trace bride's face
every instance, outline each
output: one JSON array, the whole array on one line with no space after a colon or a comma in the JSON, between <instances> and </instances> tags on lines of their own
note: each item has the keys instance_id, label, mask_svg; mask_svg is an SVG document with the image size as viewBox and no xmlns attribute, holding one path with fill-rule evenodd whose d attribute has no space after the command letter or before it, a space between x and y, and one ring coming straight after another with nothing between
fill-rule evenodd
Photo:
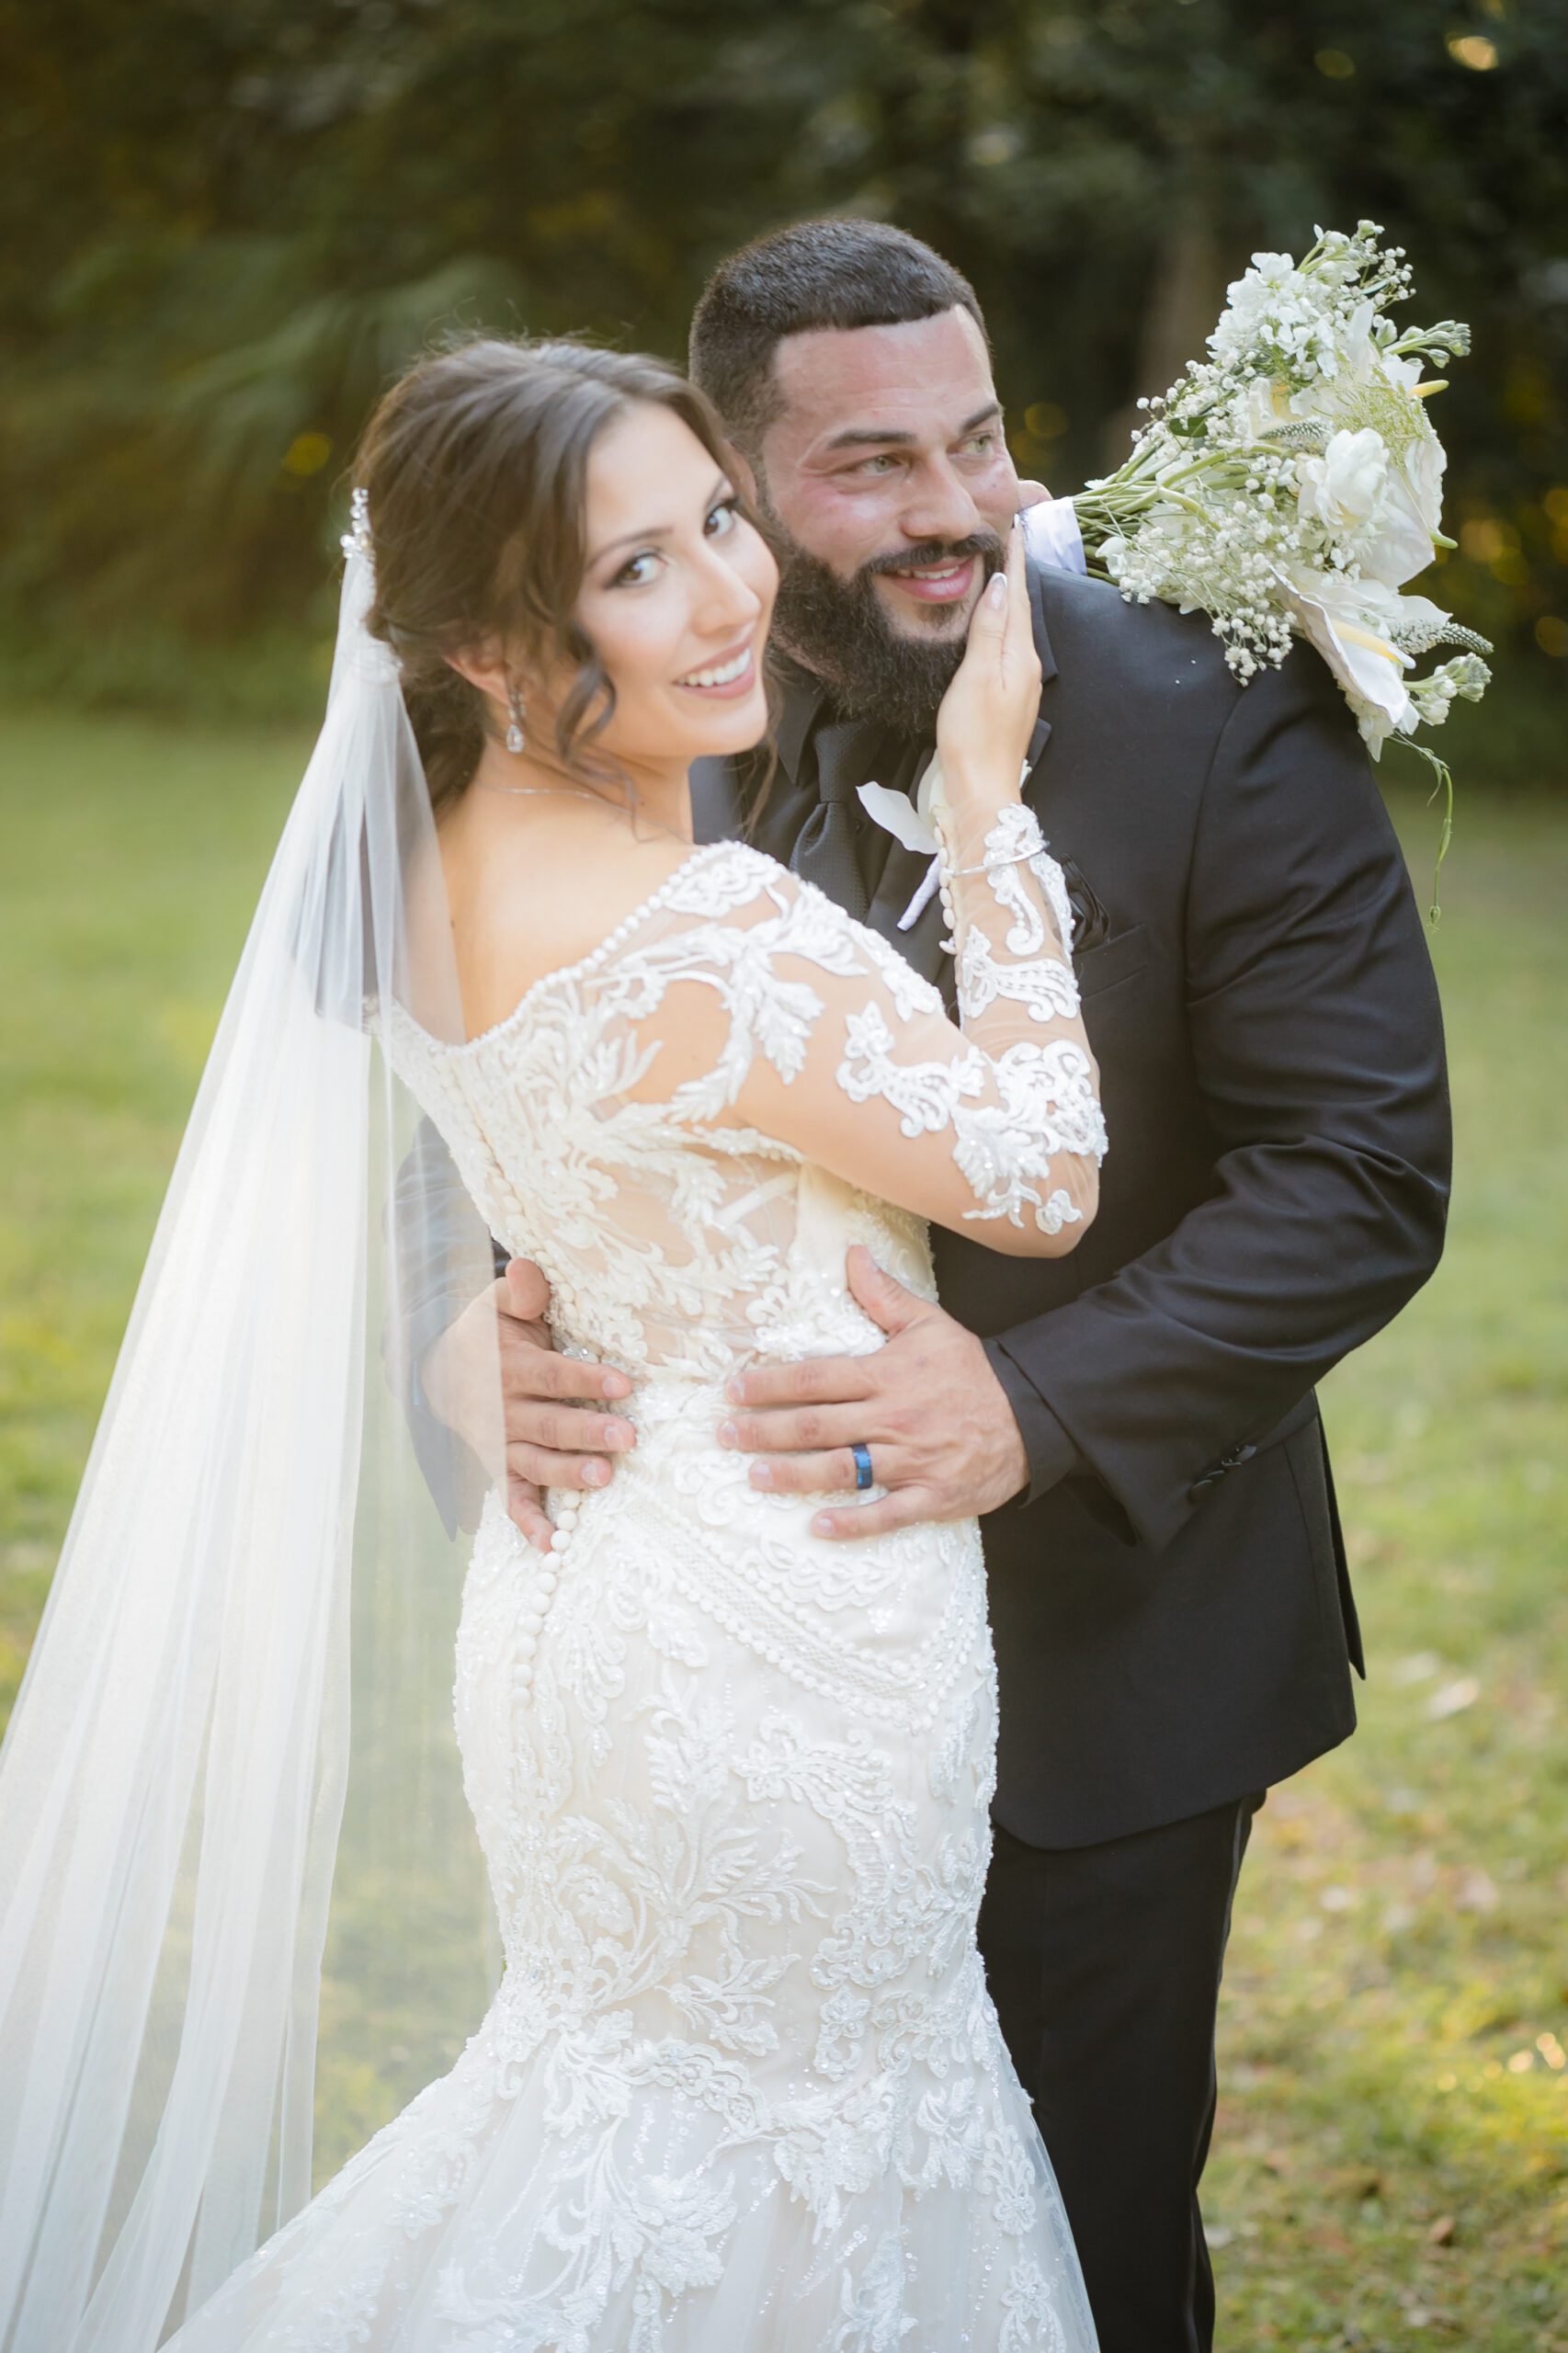
<instances>
[{"instance_id":1,"label":"bride's face","mask_svg":"<svg viewBox=\"0 0 1568 2353\"><path fill-rule=\"evenodd\" d=\"M595 746L632 766L736 752L760 741L767 722L762 661L778 576L771 552L737 506L733 483L682 419L663 406L642 403L602 434L591 451L586 478L586 565L575 618L594 645L616 692L615 713Z\"/></svg>"}]
</instances>

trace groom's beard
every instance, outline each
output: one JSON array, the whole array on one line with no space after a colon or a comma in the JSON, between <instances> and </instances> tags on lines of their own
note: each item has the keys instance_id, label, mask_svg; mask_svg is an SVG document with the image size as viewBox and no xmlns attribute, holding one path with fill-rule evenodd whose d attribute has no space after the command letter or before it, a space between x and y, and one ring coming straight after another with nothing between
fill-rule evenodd
<instances>
[{"instance_id":1,"label":"groom's beard","mask_svg":"<svg viewBox=\"0 0 1568 2353\"><path fill-rule=\"evenodd\" d=\"M824 682L846 718L879 718L910 737L930 736L940 702L963 657L968 633L926 642L894 630L874 585L878 574L945 564L976 553L983 558L987 577L1003 564L1005 551L999 536L982 532L954 542L935 542L869 562L847 582L774 528L774 548L781 572L772 626L779 644ZM951 608L935 608L933 627L948 616Z\"/></svg>"}]
</instances>

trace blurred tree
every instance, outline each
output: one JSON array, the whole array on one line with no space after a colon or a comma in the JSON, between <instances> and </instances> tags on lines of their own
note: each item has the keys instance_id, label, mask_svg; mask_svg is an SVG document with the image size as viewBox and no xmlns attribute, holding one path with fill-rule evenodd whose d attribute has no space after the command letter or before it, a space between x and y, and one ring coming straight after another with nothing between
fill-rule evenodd
<instances>
[{"instance_id":1,"label":"blurred tree","mask_svg":"<svg viewBox=\"0 0 1568 2353\"><path fill-rule=\"evenodd\" d=\"M701 278L721 253L764 226L822 209L891 216L926 235L971 273L988 307L1021 462L1065 489L1120 452L1135 392L1162 389L1210 327L1225 283L1258 243L1301 250L1316 223L1381 220L1417 265L1419 314L1469 317L1477 341L1441 410L1461 544L1442 594L1480 625L1568 664L1568 0L1381 0L1377 10L1326 0L139 0L0 1L0 85L10 167L0 193L0 489L9 527L0 566L0 620L76 632L152 621L211 635L318 611L335 499L355 434L379 385L434 333L460 325L589 330L677 353Z\"/></svg>"}]
</instances>

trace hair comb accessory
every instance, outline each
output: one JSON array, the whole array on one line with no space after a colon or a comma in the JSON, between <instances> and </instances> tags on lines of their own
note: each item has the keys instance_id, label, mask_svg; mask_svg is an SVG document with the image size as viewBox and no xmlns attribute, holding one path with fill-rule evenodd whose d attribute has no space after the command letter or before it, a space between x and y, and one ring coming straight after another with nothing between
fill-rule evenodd
<instances>
[{"instance_id":1,"label":"hair comb accessory","mask_svg":"<svg viewBox=\"0 0 1568 2353\"><path fill-rule=\"evenodd\" d=\"M351 494L350 509L350 528L341 538L340 544L346 559L359 556L369 562L374 559L369 522L368 492L361 486L356 486Z\"/></svg>"}]
</instances>

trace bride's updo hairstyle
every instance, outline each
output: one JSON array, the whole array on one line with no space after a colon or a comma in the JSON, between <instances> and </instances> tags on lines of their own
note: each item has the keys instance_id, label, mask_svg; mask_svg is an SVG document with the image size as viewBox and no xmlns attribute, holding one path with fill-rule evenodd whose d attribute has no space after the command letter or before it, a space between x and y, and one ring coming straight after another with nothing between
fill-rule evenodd
<instances>
[{"instance_id":1,"label":"bride's updo hairstyle","mask_svg":"<svg viewBox=\"0 0 1568 2353\"><path fill-rule=\"evenodd\" d=\"M368 628L399 656L404 698L437 813L464 792L480 757L489 720L486 699L451 667L449 657L498 642L517 648L523 664L562 662L576 671L556 717L554 752L562 767L587 782L625 786L619 767L592 749L615 710L614 688L590 640L573 619L585 569L586 472L597 438L637 402L663 405L681 418L723 472L730 467L717 415L702 393L662 360L574 342L481 339L447 349L416 364L380 402L362 442L353 479L367 491L377 585Z\"/></svg>"}]
</instances>

